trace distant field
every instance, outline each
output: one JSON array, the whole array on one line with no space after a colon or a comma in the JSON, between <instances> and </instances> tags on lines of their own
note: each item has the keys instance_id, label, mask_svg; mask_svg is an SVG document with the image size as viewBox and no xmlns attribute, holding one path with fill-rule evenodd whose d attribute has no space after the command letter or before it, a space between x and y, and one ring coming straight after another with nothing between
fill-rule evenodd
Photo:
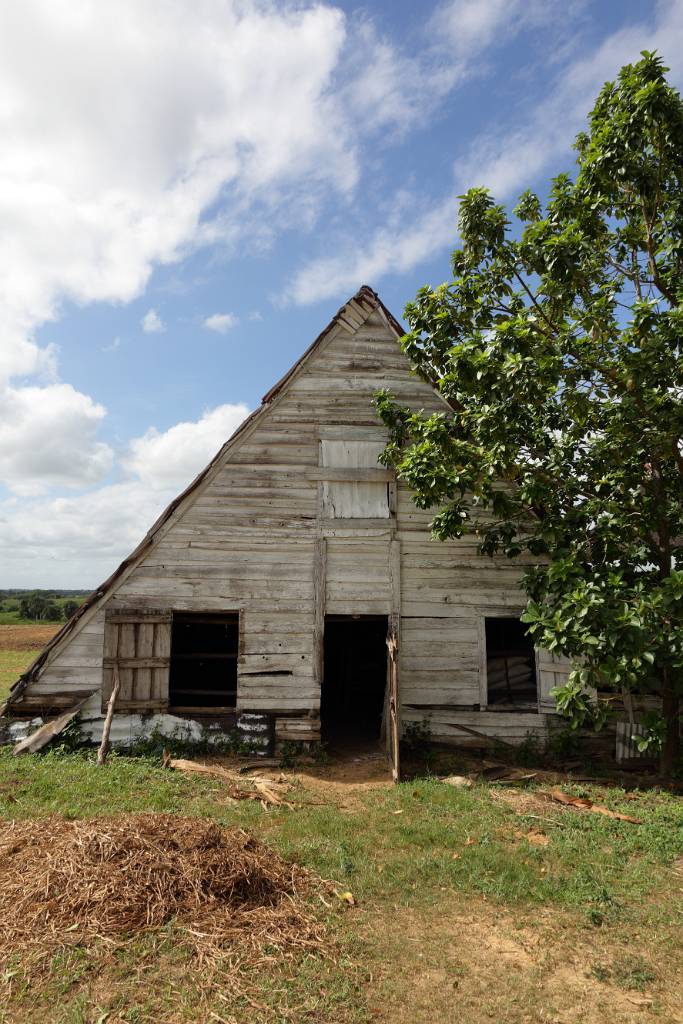
<instances>
[{"instance_id":1,"label":"distant field","mask_svg":"<svg viewBox=\"0 0 683 1024\"><path fill-rule=\"evenodd\" d=\"M4 700L12 684L34 659L42 648L58 629L59 625L41 623L25 625L0 625L0 703Z\"/></svg>"}]
</instances>

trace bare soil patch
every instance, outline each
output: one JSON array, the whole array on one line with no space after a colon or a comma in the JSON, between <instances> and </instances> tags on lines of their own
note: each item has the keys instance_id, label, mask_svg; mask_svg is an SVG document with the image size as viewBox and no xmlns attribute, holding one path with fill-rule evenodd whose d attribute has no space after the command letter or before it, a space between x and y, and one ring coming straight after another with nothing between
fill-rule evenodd
<instances>
[{"instance_id":1,"label":"bare soil patch","mask_svg":"<svg viewBox=\"0 0 683 1024\"><path fill-rule=\"evenodd\" d=\"M382 972L373 980L370 1001L374 1019L399 1024L414 1024L494 1021L505 1024L600 1024L607 1020L627 1024L658 1022L681 1024L681 964L663 959L662 936L639 934L637 948L616 928L594 928L558 908L509 912L476 898L466 899L448 894L439 905L423 909L398 908L376 920L368 913L363 925L373 944L384 948ZM653 962L657 963L657 972L646 969Z\"/></svg>"},{"instance_id":2,"label":"bare soil patch","mask_svg":"<svg viewBox=\"0 0 683 1024\"><path fill-rule=\"evenodd\" d=\"M53 624L42 624L16 625L0 625L0 650L41 650L61 627Z\"/></svg>"}]
</instances>

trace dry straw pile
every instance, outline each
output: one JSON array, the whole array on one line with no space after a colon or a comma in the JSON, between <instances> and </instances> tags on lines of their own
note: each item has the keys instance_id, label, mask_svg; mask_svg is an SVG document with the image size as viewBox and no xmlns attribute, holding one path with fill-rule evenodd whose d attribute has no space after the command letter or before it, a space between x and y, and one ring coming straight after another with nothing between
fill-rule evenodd
<instances>
[{"instance_id":1,"label":"dry straw pile","mask_svg":"<svg viewBox=\"0 0 683 1024\"><path fill-rule=\"evenodd\" d=\"M153 814L70 822L57 817L34 821L13 822L0 826L0 958L18 949L48 952L56 947L95 938L119 940L174 921L203 956L222 955L231 947L253 962L266 946L287 955L324 952L326 944L322 927L308 911L307 897L316 881L303 869L288 863L252 836L240 829L223 829L213 823L183 816Z\"/></svg>"}]
</instances>

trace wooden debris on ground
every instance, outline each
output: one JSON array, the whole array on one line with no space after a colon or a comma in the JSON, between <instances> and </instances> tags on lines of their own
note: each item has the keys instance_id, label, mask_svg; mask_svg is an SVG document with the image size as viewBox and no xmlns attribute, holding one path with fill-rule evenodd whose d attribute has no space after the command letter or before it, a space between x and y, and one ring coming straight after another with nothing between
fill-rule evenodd
<instances>
[{"instance_id":1,"label":"wooden debris on ground","mask_svg":"<svg viewBox=\"0 0 683 1024\"><path fill-rule=\"evenodd\" d=\"M217 764L205 764L191 760L170 758L164 751L163 766L176 770L207 775L220 779L226 784L227 795L236 800L256 800L261 802L264 807L273 806L284 807L293 810L295 806L281 795L293 788L282 774L277 779L260 777L254 775L246 776ZM244 783L251 784L251 788L244 788Z\"/></svg>"},{"instance_id":2,"label":"wooden debris on ground","mask_svg":"<svg viewBox=\"0 0 683 1024\"><path fill-rule=\"evenodd\" d=\"M473 784L471 777L460 775L450 775L452 776L443 777L440 781L447 785L457 788L470 788Z\"/></svg>"},{"instance_id":3,"label":"wooden debris on ground","mask_svg":"<svg viewBox=\"0 0 683 1024\"><path fill-rule=\"evenodd\" d=\"M569 795L558 789L554 789L545 795L552 801L580 810L583 810L635 824L642 824L642 820L620 812L614 811L603 805L597 804L587 798L580 798Z\"/></svg>"},{"instance_id":4,"label":"wooden debris on ground","mask_svg":"<svg viewBox=\"0 0 683 1024\"><path fill-rule=\"evenodd\" d=\"M441 778L440 782L459 788L470 788L474 782L479 781L500 785L520 786L538 777L538 772L507 765L486 766L480 771L474 771L464 775L455 774Z\"/></svg>"},{"instance_id":5,"label":"wooden debris on ground","mask_svg":"<svg viewBox=\"0 0 683 1024\"><path fill-rule=\"evenodd\" d=\"M511 766L496 766L496 767L484 769L482 773L483 778L490 783L494 784L511 785L519 785L537 778L539 774L537 770L532 771Z\"/></svg>"},{"instance_id":6,"label":"wooden debris on ground","mask_svg":"<svg viewBox=\"0 0 683 1024\"><path fill-rule=\"evenodd\" d=\"M13 749L14 757L23 753L34 753L40 750L61 733L69 723L78 713L92 694L88 694L86 697L56 718L44 724L29 736L17 743Z\"/></svg>"}]
</instances>

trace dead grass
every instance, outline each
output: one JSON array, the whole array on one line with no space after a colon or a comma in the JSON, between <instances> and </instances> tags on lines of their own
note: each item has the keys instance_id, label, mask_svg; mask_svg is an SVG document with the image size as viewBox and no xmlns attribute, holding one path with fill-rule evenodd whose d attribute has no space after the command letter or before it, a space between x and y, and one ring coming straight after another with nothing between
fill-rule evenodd
<instances>
[{"instance_id":1,"label":"dead grass","mask_svg":"<svg viewBox=\"0 0 683 1024\"><path fill-rule=\"evenodd\" d=\"M308 871L287 862L243 829L225 829L212 822L175 815L142 815L113 819L70 821L55 817L35 821L9 822L0 831L0 956L8 957L21 949L46 954L65 944L76 945L91 939L115 939L159 928L173 921L181 925L189 942L204 957L238 943L240 960L257 961L265 946L284 954L322 953L327 947L320 924L309 913L307 901L313 881Z\"/></svg>"},{"instance_id":2,"label":"dead grass","mask_svg":"<svg viewBox=\"0 0 683 1024\"><path fill-rule=\"evenodd\" d=\"M0 651L6 650L23 651L39 651L53 637L61 626L53 624L0 625Z\"/></svg>"}]
</instances>

